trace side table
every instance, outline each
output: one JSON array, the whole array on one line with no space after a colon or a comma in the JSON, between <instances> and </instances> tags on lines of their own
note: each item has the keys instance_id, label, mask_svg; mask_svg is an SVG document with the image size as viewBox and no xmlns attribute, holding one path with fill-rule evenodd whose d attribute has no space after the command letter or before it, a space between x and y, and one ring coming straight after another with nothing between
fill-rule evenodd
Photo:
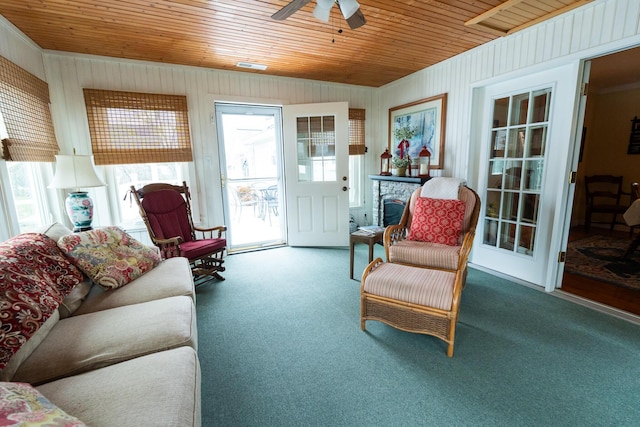
<instances>
[{"instance_id":1,"label":"side table","mask_svg":"<svg viewBox=\"0 0 640 427\"><path fill-rule=\"evenodd\" d=\"M354 247L356 243L364 243L368 245L369 249L369 258L368 262L370 263L373 259L374 245L377 243L382 242L384 233L384 230L374 232L370 232L362 230L357 230L350 234L350 279L354 279Z\"/></svg>"}]
</instances>

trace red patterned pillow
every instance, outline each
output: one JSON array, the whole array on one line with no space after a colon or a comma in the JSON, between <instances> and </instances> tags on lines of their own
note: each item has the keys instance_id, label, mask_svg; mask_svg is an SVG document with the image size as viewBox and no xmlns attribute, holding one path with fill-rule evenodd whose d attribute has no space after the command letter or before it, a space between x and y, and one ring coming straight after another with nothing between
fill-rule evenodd
<instances>
[{"instance_id":1,"label":"red patterned pillow","mask_svg":"<svg viewBox=\"0 0 640 427\"><path fill-rule=\"evenodd\" d=\"M64 255L54 240L42 234L36 233L25 233L0 243L0 317L2 321L2 330L0 336L0 370L4 368L13 355L25 344L55 311L64 298L83 280L83 275Z\"/></svg>"},{"instance_id":2,"label":"red patterned pillow","mask_svg":"<svg viewBox=\"0 0 640 427\"><path fill-rule=\"evenodd\" d=\"M416 201L409 233L406 239L410 240L444 244L453 246L457 246L462 228L466 207L465 202L460 200L436 199L419 197Z\"/></svg>"}]
</instances>

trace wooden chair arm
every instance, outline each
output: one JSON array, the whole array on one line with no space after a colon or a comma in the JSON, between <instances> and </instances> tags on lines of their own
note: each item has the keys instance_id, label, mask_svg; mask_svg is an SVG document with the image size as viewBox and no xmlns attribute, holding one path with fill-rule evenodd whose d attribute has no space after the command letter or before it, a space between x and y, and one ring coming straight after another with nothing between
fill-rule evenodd
<instances>
[{"instance_id":1,"label":"wooden chair arm","mask_svg":"<svg viewBox=\"0 0 640 427\"><path fill-rule=\"evenodd\" d=\"M193 228L195 232L199 232L209 238L213 238L214 235L217 231L217 238L218 238L222 237L222 233L227 231L227 227L225 226L219 226L208 228L197 227L193 226L195 227Z\"/></svg>"},{"instance_id":2,"label":"wooden chair arm","mask_svg":"<svg viewBox=\"0 0 640 427\"><path fill-rule=\"evenodd\" d=\"M366 266L364 270L361 279L361 293L362 293L364 289L364 285L366 277L377 267L383 263L382 258L378 257Z\"/></svg>"},{"instance_id":3,"label":"wooden chair arm","mask_svg":"<svg viewBox=\"0 0 640 427\"><path fill-rule=\"evenodd\" d=\"M182 256L181 254L179 246L183 241L182 237L177 236L169 239L162 239L152 238L152 242L159 248L162 258L165 259Z\"/></svg>"},{"instance_id":4,"label":"wooden chair arm","mask_svg":"<svg viewBox=\"0 0 640 427\"><path fill-rule=\"evenodd\" d=\"M407 230L406 226L399 224L395 225L390 225L386 227L384 232L383 239L383 243L385 250L385 254L387 262L389 262L389 247L400 241L404 240L407 234Z\"/></svg>"}]
</instances>

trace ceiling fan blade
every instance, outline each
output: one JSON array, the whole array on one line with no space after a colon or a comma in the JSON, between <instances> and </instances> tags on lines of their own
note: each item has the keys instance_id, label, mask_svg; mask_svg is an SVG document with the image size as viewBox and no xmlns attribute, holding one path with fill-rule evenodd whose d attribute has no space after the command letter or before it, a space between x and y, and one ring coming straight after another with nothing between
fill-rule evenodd
<instances>
[{"instance_id":1,"label":"ceiling fan blade","mask_svg":"<svg viewBox=\"0 0 640 427\"><path fill-rule=\"evenodd\" d=\"M303 7L312 0L292 0L291 2L275 13L271 17L272 19L277 20L284 20Z\"/></svg>"},{"instance_id":2,"label":"ceiling fan blade","mask_svg":"<svg viewBox=\"0 0 640 427\"><path fill-rule=\"evenodd\" d=\"M366 24L366 20L363 14L360 9L359 7L358 9L352 16L347 19L347 22L351 29L356 29Z\"/></svg>"}]
</instances>

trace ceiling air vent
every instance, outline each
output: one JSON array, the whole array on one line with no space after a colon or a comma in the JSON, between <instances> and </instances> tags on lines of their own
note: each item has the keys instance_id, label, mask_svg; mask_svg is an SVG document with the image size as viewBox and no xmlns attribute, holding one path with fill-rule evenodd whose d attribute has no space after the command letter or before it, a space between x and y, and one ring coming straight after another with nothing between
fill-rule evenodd
<instances>
[{"instance_id":1,"label":"ceiling air vent","mask_svg":"<svg viewBox=\"0 0 640 427\"><path fill-rule=\"evenodd\" d=\"M237 67L246 68L257 70L263 70L263 71L267 69L267 65L250 63L248 62L239 62L235 65L237 65Z\"/></svg>"}]
</instances>

